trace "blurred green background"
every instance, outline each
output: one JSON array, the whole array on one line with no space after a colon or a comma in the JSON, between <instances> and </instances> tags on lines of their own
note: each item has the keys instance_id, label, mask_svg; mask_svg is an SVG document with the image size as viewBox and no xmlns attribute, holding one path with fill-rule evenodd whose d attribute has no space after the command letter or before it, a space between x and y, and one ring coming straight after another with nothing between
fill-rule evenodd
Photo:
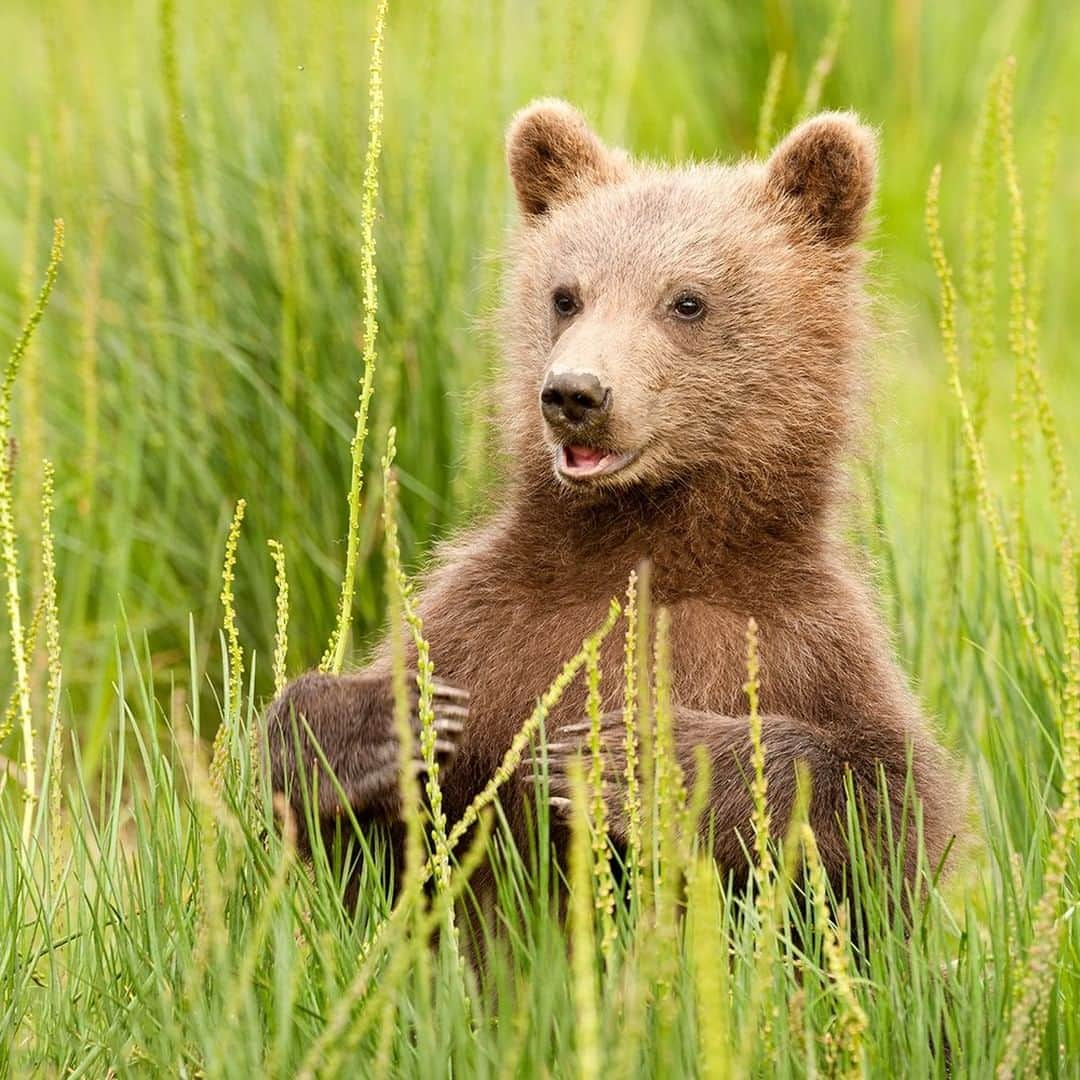
<instances>
[{"instance_id":1,"label":"blurred green background","mask_svg":"<svg viewBox=\"0 0 1080 1080\"><path fill-rule=\"evenodd\" d=\"M200 657L218 666L219 588L224 535L237 497L248 499L236 590L242 635L260 656L258 686L267 688L275 603L267 537L285 543L292 589L291 670L317 663L331 629L344 555L350 438L360 369L359 237L371 4L225 1L7 0L0 12L0 332L13 340L45 264L52 217L65 218L69 246L55 298L21 377L15 411L25 579L36 592L41 577L33 542L42 455L55 462L65 687L88 730L102 728L116 671L115 627L126 619L137 641L144 635L162 686L186 669L190 611ZM502 162L502 133L512 112L535 95L563 95L585 109L604 138L660 160L752 155L771 57L787 55L775 122L778 136L792 122L829 32L840 33L836 60L824 83L821 107L853 108L881 131L882 159L872 270L879 309L874 430L855 474L872 477L894 557L893 592L924 595L940 586L956 407L946 388L937 331L937 287L927 252L922 215L930 169L943 162L946 239L958 255L964 238L971 138L992 75L1005 56L1017 56L1016 133L1022 185L1030 207L1044 183L1048 124L1058 122L1061 148L1052 177L1052 222L1031 263L1046 262L1041 356L1071 463L1078 461L1080 286L1071 227L1080 210L1075 74L1080 67L1080 16L1073 4L888 2L808 3L438 0L391 5L387 42L383 164L378 225L380 352L366 472L373 479L389 425L397 424L406 556L418 566L434 539L469 519L492 493L500 467L487 394L500 356L486 319L498 301L499 251L515 217ZM377 498L367 499L355 624L357 648L378 629L383 611ZM1006 481L1012 468L1008 423L1013 364L1003 347L991 360L988 440L994 475ZM925 604L896 618L909 668L929 679ZM1030 503L1033 544L1054 543L1037 489ZM1003 269L996 333L1006 339Z\"/></svg>"}]
</instances>

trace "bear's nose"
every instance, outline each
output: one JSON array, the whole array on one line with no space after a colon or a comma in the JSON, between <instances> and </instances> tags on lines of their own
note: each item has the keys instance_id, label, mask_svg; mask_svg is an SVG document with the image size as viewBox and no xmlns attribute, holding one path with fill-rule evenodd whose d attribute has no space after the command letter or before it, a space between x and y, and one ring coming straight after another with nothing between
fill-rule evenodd
<instances>
[{"instance_id":1,"label":"bear's nose","mask_svg":"<svg viewBox=\"0 0 1080 1080\"><path fill-rule=\"evenodd\" d=\"M598 378L590 373L567 372L553 373L548 376L540 395L542 413L549 423L555 424L568 422L578 424L594 421L610 409L612 393L610 388L603 386Z\"/></svg>"}]
</instances>

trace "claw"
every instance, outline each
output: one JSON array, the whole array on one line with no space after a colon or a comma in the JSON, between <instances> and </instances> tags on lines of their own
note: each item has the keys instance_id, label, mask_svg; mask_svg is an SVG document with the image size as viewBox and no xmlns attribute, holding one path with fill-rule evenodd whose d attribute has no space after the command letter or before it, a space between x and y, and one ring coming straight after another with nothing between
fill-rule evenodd
<instances>
[{"instance_id":1,"label":"claw","mask_svg":"<svg viewBox=\"0 0 1080 1080\"><path fill-rule=\"evenodd\" d=\"M599 729L604 732L623 727L623 718L621 713L615 712L601 714L599 721ZM587 735L593 729L591 720L586 720L563 726L558 730L558 735Z\"/></svg>"},{"instance_id":2,"label":"claw","mask_svg":"<svg viewBox=\"0 0 1080 1080\"><path fill-rule=\"evenodd\" d=\"M552 809L562 814L568 814L572 808L572 801L568 798L557 796L549 796L549 804Z\"/></svg>"},{"instance_id":3,"label":"claw","mask_svg":"<svg viewBox=\"0 0 1080 1080\"><path fill-rule=\"evenodd\" d=\"M577 743L565 742L552 742L547 744L547 750L549 754L555 754L572 753L580 748Z\"/></svg>"},{"instance_id":4,"label":"claw","mask_svg":"<svg viewBox=\"0 0 1080 1080\"><path fill-rule=\"evenodd\" d=\"M434 712L439 716L451 717L458 718L463 720L468 718L469 714L469 710L467 706L458 704L437 702L434 705Z\"/></svg>"},{"instance_id":5,"label":"claw","mask_svg":"<svg viewBox=\"0 0 1080 1080\"><path fill-rule=\"evenodd\" d=\"M436 752L447 755L456 753L457 749L456 743L451 740L443 739L436 739L434 746Z\"/></svg>"},{"instance_id":6,"label":"claw","mask_svg":"<svg viewBox=\"0 0 1080 1080\"><path fill-rule=\"evenodd\" d=\"M435 681L432 684L433 692L438 696L452 700L462 702L467 702L470 698L469 692L457 688L441 682Z\"/></svg>"},{"instance_id":7,"label":"claw","mask_svg":"<svg viewBox=\"0 0 1080 1080\"><path fill-rule=\"evenodd\" d=\"M592 726L590 721L586 721L563 726L559 730L559 734L586 734L590 732Z\"/></svg>"}]
</instances>

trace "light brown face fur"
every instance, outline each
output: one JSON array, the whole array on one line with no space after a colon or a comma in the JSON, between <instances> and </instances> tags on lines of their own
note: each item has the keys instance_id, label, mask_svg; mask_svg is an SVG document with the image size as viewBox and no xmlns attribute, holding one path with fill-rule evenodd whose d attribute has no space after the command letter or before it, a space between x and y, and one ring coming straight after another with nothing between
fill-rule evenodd
<instances>
[{"instance_id":1,"label":"light brown face fur","mask_svg":"<svg viewBox=\"0 0 1080 1080\"><path fill-rule=\"evenodd\" d=\"M864 318L860 255L855 246L872 190L875 154L871 133L848 114L824 114L793 131L767 163L705 164L673 169L635 163L599 143L577 112L559 101L533 104L516 117L509 130L507 156L524 221L514 245L503 319L507 348L507 424L515 472L528 462L530 474L597 495L634 486L655 487L704 479L736 489L826 476L843 446L851 423ZM606 405L573 422L541 404L541 391L562 375L596 377ZM595 476L567 474L566 446L610 452L613 470Z\"/></svg>"}]
</instances>

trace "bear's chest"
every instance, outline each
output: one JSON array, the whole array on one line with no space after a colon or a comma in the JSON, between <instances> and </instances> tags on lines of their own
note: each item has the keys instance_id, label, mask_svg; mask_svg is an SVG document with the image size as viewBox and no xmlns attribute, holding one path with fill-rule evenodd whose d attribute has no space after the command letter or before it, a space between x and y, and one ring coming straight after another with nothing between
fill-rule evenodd
<instances>
[{"instance_id":1,"label":"bear's chest","mask_svg":"<svg viewBox=\"0 0 1080 1080\"><path fill-rule=\"evenodd\" d=\"M438 678L468 690L471 696L468 743L487 759L497 763L540 699L582 647L583 642L602 625L609 610L610 598L559 605L547 604L536 602L487 605L481 619L461 619L454 632L440 639L432 637L432 653ZM745 618L719 605L682 600L667 607L667 674L674 704L728 714L745 712L743 685L746 679ZM600 695L604 712L622 708L627 676L627 620L624 613L605 638L600 649ZM579 720L585 715L587 687L581 668L551 708L546 722L549 732ZM646 640L635 640L635 669L655 672L658 624L654 609Z\"/></svg>"}]
</instances>

